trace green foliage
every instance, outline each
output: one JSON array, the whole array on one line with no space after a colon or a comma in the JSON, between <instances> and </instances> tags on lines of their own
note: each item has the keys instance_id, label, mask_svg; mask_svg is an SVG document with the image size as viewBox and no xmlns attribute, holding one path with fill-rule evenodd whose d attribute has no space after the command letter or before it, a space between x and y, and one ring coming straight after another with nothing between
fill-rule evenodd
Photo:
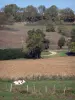
<instances>
[{"instance_id":1,"label":"green foliage","mask_svg":"<svg viewBox=\"0 0 75 100\"><path fill-rule=\"evenodd\" d=\"M2 14L3 12L2 18L0 17L1 18L1 22L3 25L7 24L12 25L15 21L15 19L14 19L19 8L16 4L8 4L10 5L6 5L3 9L3 10ZM0 15L1 17L1 13Z\"/></svg>"},{"instance_id":2,"label":"green foliage","mask_svg":"<svg viewBox=\"0 0 75 100\"><path fill-rule=\"evenodd\" d=\"M24 58L25 57L25 53L23 53L21 49L0 49L0 60L6 60L13 59Z\"/></svg>"},{"instance_id":3,"label":"green foliage","mask_svg":"<svg viewBox=\"0 0 75 100\"><path fill-rule=\"evenodd\" d=\"M15 4L9 4L8 6L7 4L4 8L4 10L5 14L9 16L10 15L15 16L17 11L18 11L19 7Z\"/></svg>"},{"instance_id":4,"label":"green foliage","mask_svg":"<svg viewBox=\"0 0 75 100\"><path fill-rule=\"evenodd\" d=\"M51 20L56 23L60 23L59 24L61 23L60 20L61 19L65 20L63 21L68 21L73 22L74 20L74 14L73 10L69 8L63 9L59 11L57 7L54 5L50 6L52 7L47 8L43 5L41 5L37 8L31 5L28 6L23 8L18 7L16 4L8 4L10 5L6 5L3 9L3 11L8 17L12 15L16 21L23 21L34 22L42 20Z\"/></svg>"},{"instance_id":5,"label":"green foliage","mask_svg":"<svg viewBox=\"0 0 75 100\"><path fill-rule=\"evenodd\" d=\"M58 8L54 5L51 6L51 7L46 10L45 15L46 16L50 19L51 17L52 21L55 21L57 16L58 16Z\"/></svg>"},{"instance_id":6,"label":"green foliage","mask_svg":"<svg viewBox=\"0 0 75 100\"><path fill-rule=\"evenodd\" d=\"M36 7L35 7L31 5L29 6L27 6L25 12L26 13L28 17L35 17L37 15L37 11Z\"/></svg>"},{"instance_id":7,"label":"green foliage","mask_svg":"<svg viewBox=\"0 0 75 100\"><path fill-rule=\"evenodd\" d=\"M46 32L55 32L55 26L54 28L53 24L48 24L46 27Z\"/></svg>"},{"instance_id":8,"label":"green foliage","mask_svg":"<svg viewBox=\"0 0 75 100\"><path fill-rule=\"evenodd\" d=\"M66 45L65 44L65 39L66 38L62 37L58 40L58 45L60 48L61 50L62 46Z\"/></svg>"},{"instance_id":9,"label":"green foliage","mask_svg":"<svg viewBox=\"0 0 75 100\"><path fill-rule=\"evenodd\" d=\"M38 80L34 81L36 80L30 81L26 81L26 83L22 85L17 86L13 85L12 90L12 92L10 92L10 84L11 86L10 82L1 82L0 80L0 99L3 100L26 100L24 99L29 100L35 100L33 99L38 100L47 100L45 99L52 100L70 100L68 99L72 98L72 100L75 100L75 95L74 97L75 93L75 80L61 80L61 77L60 77L55 80L56 77L56 76L53 78L54 80L46 80L45 76L41 78L43 79L39 81ZM28 92L27 92L26 88L28 84L28 87L29 85ZM64 90L66 86L66 91L64 95ZM46 91L45 86L46 88L47 86L47 94ZM34 84L35 86L35 92L34 89ZM55 86L55 89L54 88ZM55 91L55 94L54 92Z\"/></svg>"},{"instance_id":10,"label":"green foliage","mask_svg":"<svg viewBox=\"0 0 75 100\"><path fill-rule=\"evenodd\" d=\"M61 10L60 9L60 13L58 9L55 5L50 6L52 7L47 8L43 5L41 5L37 8L31 5L30 5L25 8L26 7L22 8L19 7L15 4L8 4L10 5L6 5L3 9L3 11L8 17L12 15L16 21L23 21L34 22L42 20L51 20L56 23L60 24L60 22L61 24L60 19L64 19L62 20L67 21L73 22L74 20L74 13L72 9L68 8Z\"/></svg>"},{"instance_id":11,"label":"green foliage","mask_svg":"<svg viewBox=\"0 0 75 100\"><path fill-rule=\"evenodd\" d=\"M74 42L75 42L75 29L72 29L71 34L71 41Z\"/></svg>"},{"instance_id":12,"label":"green foliage","mask_svg":"<svg viewBox=\"0 0 75 100\"><path fill-rule=\"evenodd\" d=\"M75 42L71 42L70 45L70 51L75 53Z\"/></svg>"},{"instance_id":13,"label":"green foliage","mask_svg":"<svg viewBox=\"0 0 75 100\"><path fill-rule=\"evenodd\" d=\"M16 13L16 14L14 18L16 22L20 22L24 20L23 15L22 13Z\"/></svg>"},{"instance_id":14,"label":"green foliage","mask_svg":"<svg viewBox=\"0 0 75 100\"><path fill-rule=\"evenodd\" d=\"M45 40L45 35L42 30L39 29L35 30L34 29L29 31L28 32L28 37L26 42L26 46L29 57L34 58L40 58L41 53L43 50L48 48L49 46L49 42L46 38Z\"/></svg>"},{"instance_id":15,"label":"green foliage","mask_svg":"<svg viewBox=\"0 0 75 100\"><path fill-rule=\"evenodd\" d=\"M9 24L12 23L16 21L22 21L23 19L22 20L23 14L23 9L19 8L16 4L8 4L10 5L6 5L4 8L4 12L8 18L7 19Z\"/></svg>"},{"instance_id":16,"label":"green foliage","mask_svg":"<svg viewBox=\"0 0 75 100\"><path fill-rule=\"evenodd\" d=\"M72 9L68 8L61 10L60 14L61 12L61 18L65 21L70 22L74 21L74 11Z\"/></svg>"}]
</instances>

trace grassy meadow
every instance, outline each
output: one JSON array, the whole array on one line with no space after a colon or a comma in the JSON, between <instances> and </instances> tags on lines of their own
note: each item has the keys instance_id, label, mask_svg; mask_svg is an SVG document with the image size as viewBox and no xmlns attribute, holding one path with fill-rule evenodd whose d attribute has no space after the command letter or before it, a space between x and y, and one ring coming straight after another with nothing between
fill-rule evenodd
<instances>
[{"instance_id":1,"label":"grassy meadow","mask_svg":"<svg viewBox=\"0 0 75 100\"><path fill-rule=\"evenodd\" d=\"M0 81L0 100L75 100L75 80L38 80L40 81L35 80L37 81L26 81L26 83L20 86L15 86L13 83L12 87L12 91L10 93L10 87L12 82L8 81ZM28 84L28 88L27 90L27 86Z\"/></svg>"}]
</instances>

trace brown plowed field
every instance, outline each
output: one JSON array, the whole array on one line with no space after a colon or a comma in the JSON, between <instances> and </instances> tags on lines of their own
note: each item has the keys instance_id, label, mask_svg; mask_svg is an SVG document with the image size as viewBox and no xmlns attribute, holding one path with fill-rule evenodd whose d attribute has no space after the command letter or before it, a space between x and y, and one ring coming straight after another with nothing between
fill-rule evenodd
<instances>
[{"instance_id":1,"label":"brown plowed field","mask_svg":"<svg viewBox=\"0 0 75 100\"><path fill-rule=\"evenodd\" d=\"M46 59L32 60L14 60L0 61L0 77L3 78L15 78L24 77L28 75L32 76L33 75L46 75L44 74L49 75L70 75L68 76L73 75L75 75L75 57L57 57L53 58Z\"/></svg>"}]
</instances>

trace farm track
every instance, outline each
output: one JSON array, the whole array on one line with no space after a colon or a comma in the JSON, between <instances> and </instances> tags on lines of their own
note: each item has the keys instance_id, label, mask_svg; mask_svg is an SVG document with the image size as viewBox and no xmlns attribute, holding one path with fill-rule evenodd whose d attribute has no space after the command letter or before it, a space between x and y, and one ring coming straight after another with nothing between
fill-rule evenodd
<instances>
[{"instance_id":1,"label":"farm track","mask_svg":"<svg viewBox=\"0 0 75 100\"><path fill-rule=\"evenodd\" d=\"M0 61L0 77L3 78L15 78L24 77L30 75L28 76L37 75L60 75L64 76L66 75L68 76L75 75L75 57L57 57L53 58L46 59L32 60L10 60Z\"/></svg>"}]
</instances>

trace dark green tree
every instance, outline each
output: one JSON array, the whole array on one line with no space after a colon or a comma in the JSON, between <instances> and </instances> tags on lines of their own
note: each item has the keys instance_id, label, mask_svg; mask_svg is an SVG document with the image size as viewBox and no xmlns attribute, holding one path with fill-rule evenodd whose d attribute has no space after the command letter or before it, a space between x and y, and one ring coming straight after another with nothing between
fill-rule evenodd
<instances>
[{"instance_id":1,"label":"dark green tree","mask_svg":"<svg viewBox=\"0 0 75 100\"><path fill-rule=\"evenodd\" d=\"M29 31L28 32L28 37L26 43L26 52L29 57L34 58L40 58L41 53L44 49L48 49L49 47L49 42L45 37L45 35L42 30L39 29L35 30L34 29ZM47 44L47 45L46 46L46 44Z\"/></svg>"},{"instance_id":2,"label":"dark green tree","mask_svg":"<svg viewBox=\"0 0 75 100\"><path fill-rule=\"evenodd\" d=\"M71 42L69 45L69 51L75 53L75 42Z\"/></svg>"},{"instance_id":3,"label":"dark green tree","mask_svg":"<svg viewBox=\"0 0 75 100\"><path fill-rule=\"evenodd\" d=\"M66 38L62 37L58 40L58 45L60 48L61 50L62 48L65 44L65 39Z\"/></svg>"},{"instance_id":4,"label":"dark green tree","mask_svg":"<svg viewBox=\"0 0 75 100\"><path fill-rule=\"evenodd\" d=\"M15 16L19 9L19 7L15 4L8 4L10 5L6 5L4 8L4 10L5 14L9 16L10 15L11 15Z\"/></svg>"},{"instance_id":5,"label":"dark green tree","mask_svg":"<svg viewBox=\"0 0 75 100\"><path fill-rule=\"evenodd\" d=\"M52 6L46 10L45 15L47 19L52 19L52 21L55 21L58 16L58 8L54 5Z\"/></svg>"},{"instance_id":6,"label":"dark green tree","mask_svg":"<svg viewBox=\"0 0 75 100\"><path fill-rule=\"evenodd\" d=\"M74 12L71 8L67 8L60 11L61 20L62 19L67 22L73 22L74 20Z\"/></svg>"},{"instance_id":7,"label":"dark green tree","mask_svg":"<svg viewBox=\"0 0 75 100\"><path fill-rule=\"evenodd\" d=\"M34 22L36 15L37 17L38 12L37 8L31 5L30 5L26 7L23 14L26 20L31 21L29 22Z\"/></svg>"}]
</instances>

